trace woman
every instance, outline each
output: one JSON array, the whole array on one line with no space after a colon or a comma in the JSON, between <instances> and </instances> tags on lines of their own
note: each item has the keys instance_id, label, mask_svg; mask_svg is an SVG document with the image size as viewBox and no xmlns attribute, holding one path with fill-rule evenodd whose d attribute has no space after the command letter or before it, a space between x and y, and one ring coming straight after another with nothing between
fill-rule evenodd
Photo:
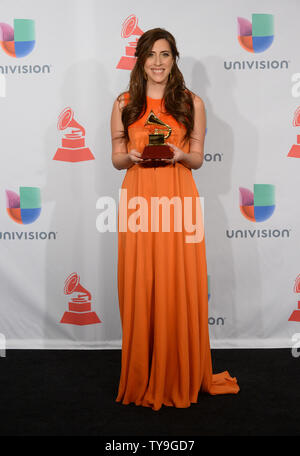
<instances>
[{"instance_id":1,"label":"woman","mask_svg":"<svg viewBox=\"0 0 300 456\"><path fill-rule=\"evenodd\" d=\"M125 404L133 403L159 410L162 405L185 408L196 402L200 391L215 394L237 393L239 389L236 379L231 377L227 371L216 375L212 375L212 369L208 325L208 297L204 235L192 238L190 229L176 229L178 223L183 221L183 214L193 221L198 218L199 196L191 170L200 168L203 162L203 148L205 133L205 108L202 99L187 89L177 63L179 57L174 37L164 29L156 28L145 32L138 41L135 54L137 58L135 66L131 73L129 91L120 95L114 103L111 120L112 144L112 163L116 169L127 169L122 185L121 193L126 193L126 197L121 196L119 206L118 243L118 283L119 303L123 334L122 345L122 366L118 393L116 401ZM142 153L149 140L152 125L145 125L151 111L172 130L167 142L173 153L173 158L150 162L142 160ZM174 211L168 231L161 227L159 213L153 211L152 201L157 197L169 202L179 198L182 203L182 212L175 218L175 205L169 204L170 215ZM183 202L189 197L196 201L184 213ZM195 226L202 226L202 218ZM128 209L124 209L128 201Z\"/></svg>"}]
</instances>

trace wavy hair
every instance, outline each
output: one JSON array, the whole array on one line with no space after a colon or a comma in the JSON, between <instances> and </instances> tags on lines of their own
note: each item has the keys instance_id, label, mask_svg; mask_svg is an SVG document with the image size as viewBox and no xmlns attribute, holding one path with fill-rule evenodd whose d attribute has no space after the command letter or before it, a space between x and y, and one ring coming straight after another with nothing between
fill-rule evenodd
<instances>
[{"instance_id":1,"label":"wavy hair","mask_svg":"<svg viewBox=\"0 0 300 456\"><path fill-rule=\"evenodd\" d=\"M180 123L185 127L186 131L184 138L185 143L190 138L194 125L194 105L191 91L186 88L183 76L177 65L179 57L175 39L171 33L161 28L154 28L144 33L138 40L135 53L137 59L134 67L131 72L129 86L129 102L122 110L122 120L124 128L124 137L129 141L128 127L145 114L147 107L146 89L147 81L144 76L144 65L149 53L152 49L155 42L160 39L164 39L168 41L174 61L170 75L165 90L163 98L166 112L171 115ZM120 101L126 92L122 92L117 99Z\"/></svg>"}]
</instances>

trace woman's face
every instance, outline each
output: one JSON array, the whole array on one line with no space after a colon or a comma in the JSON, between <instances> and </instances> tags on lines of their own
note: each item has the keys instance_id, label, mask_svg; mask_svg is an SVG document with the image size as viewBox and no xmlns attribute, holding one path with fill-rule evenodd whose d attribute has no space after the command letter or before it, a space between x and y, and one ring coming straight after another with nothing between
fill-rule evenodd
<instances>
[{"instance_id":1,"label":"woman's face","mask_svg":"<svg viewBox=\"0 0 300 456\"><path fill-rule=\"evenodd\" d=\"M154 44L146 59L144 66L144 70L148 78L148 82L159 83L167 83L169 75L171 71L173 63L173 58L170 46L167 40L163 39L158 39Z\"/></svg>"}]
</instances>

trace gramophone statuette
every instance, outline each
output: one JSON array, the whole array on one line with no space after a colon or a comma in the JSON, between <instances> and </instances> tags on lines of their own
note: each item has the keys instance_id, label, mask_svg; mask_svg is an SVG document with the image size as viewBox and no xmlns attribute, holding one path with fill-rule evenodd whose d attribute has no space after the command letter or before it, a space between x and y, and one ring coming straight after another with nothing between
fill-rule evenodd
<instances>
[{"instance_id":1,"label":"gramophone statuette","mask_svg":"<svg viewBox=\"0 0 300 456\"><path fill-rule=\"evenodd\" d=\"M157 125L164 128L156 128L153 133L149 133L149 143L144 149L141 158L145 160L149 160L169 159L173 158L174 154L170 147L166 143L165 145L165 140L170 136L172 132L172 128L164 122L157 117L152 110L151 110L146 121L145 126L150 125ZM166 164L165 161L161 163Z\"/></svg>"}]
</instances>

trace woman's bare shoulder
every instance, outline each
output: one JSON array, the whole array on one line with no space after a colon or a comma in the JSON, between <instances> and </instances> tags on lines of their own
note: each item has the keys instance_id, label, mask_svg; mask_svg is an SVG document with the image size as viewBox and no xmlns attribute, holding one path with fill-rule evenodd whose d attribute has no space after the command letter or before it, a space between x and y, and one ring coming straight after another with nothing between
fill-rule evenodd
<instances>
[{"instance_id":1,"label":"woman's bare shoulder","mask_svg":"<svg viewBox=\"0 0 300 456\"><path fill-rule=\"evenodd\" d=\"M194 104L195 108L196 108L200 109L205 107L204 102L202 98L193 92L191 91L189 91L192 97Z\"/></svg>"},{"instance_id":2,"label":"woman's bare shoulder","mask_svg":"<svg viewBox=\"0 0 300 456\"><path fill-rule=\"evenodd\" d=\"M116 98L115 103L118 104L120 110L127 104L129 97L129 92L123 92Z\"/></svg>"}]
</instances>

